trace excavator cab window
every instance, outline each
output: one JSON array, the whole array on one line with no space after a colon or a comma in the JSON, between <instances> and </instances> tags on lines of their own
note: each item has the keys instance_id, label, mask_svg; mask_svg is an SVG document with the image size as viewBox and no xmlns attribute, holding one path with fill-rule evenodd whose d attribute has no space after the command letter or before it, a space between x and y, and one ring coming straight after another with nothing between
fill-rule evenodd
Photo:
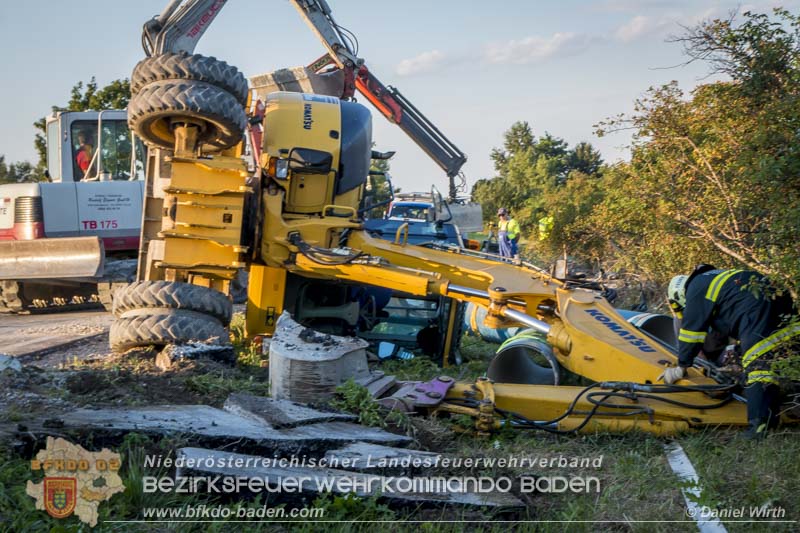
<instances>
[{"instance_id":1,"label":"excavator cab window","mask_svg":"<svg viewBox=\"0 0 800 533\"><path fill-rule=\"evenodd\" d=\"M301 174L328 174L331 170L333 159L333 155L328 152L313 149L303 148L295 148L290 152L289 161L289 168Z\"/></svg>"},{"instance_id":2,"label":"excavator cab window","mask_svg":"<svg viewBox=\"0 0 800 533\"><path fill-rule=\"evenodd\" d=\"M96 148L95 141L97 125L96 121L89 121L79 120L71 123L70 130L70 136L72 143L72 153L73 175L77 181L96 175L96 160L94 156Z\"/></svg>"},{"instance_id":3,"label":"excavator cab window","mask_svg":"<svg viewBox=\"0 0 800 533\"><path fill-rule=\"evenodd\" d=\"M366 183L359 210L363 215L365 219L383 219L386 213L387 208L393 199L393 191L391 179L388 173L380 172L370 174Z\"/></svg>"},{"instance_id":4,"label":"excavator cab window","mask_svg":"<svg viewBox=\"0 0 800 533\"><path fill-rule=\"evenodd\" d=\"M131 176L131 135L126 121L118 120L103 120L102 124L101 147L100 155L102 164L102 172L109 174L112 180L129 180Z\"/></svg>"},{"instance_id":5,"label":"excavator cab window","mask_svg":"<svg viewBox=\"0 0 800 533\"><path fill-rule=\"evenodd\" d=\"M132 166L132 137L126 120L101 120L100 129L96 120L76 120L70 124L70 134L72 145L72 153L73 175L76 181L87 180L132 180L142 179L144 166L144 148L140 139L136 140L137 145L136 149L137 159Z\"/></svg>"},{"instance_id":6,"label":"excavator cab window","mask_svg":"<svg viewBox=\"0 0 800 533\"><path fill-rule=\"evenodd\" d=\"M59 180L61 179L61 171L59 157L60 133L58 121L52 121L47 124L47 137L46 141L47 145L47 163L49 175ZM75 164L73 158L73 165Z\"/></svg>"}]
</instances>

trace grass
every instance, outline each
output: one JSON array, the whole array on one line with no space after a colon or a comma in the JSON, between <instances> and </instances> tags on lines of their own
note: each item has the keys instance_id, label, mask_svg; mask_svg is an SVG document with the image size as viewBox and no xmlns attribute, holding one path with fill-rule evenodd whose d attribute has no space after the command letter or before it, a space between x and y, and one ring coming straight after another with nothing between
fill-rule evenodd
<instances>
[{"instance_id":1,"label":"grass","mask_svg":"<svg viewBox=\"0 0 800 533\"><path fill-rule=\"evenodd\" d=\"M388 417L370 400L364 389L350 382L339 389L338 407L357 414L363 424L411 433L418 439L420 447L456 456L485 457L603 458L600 468L541 467L452 470L454 475L510 476L592 476L599 479L600 493L541 493L519 494L528 507L524 511L505 516L474 509L440 508L390 508L384 501L322 494L308 505L325 507L327 520L479 520L473 527L491 531L519 530L526 531L697 531L695 523L687 519L680 481L668 466L664 451L665 440L647 434L555 436L540 432L507 430L485 437L474 435L472 418L461 415L442 420L402 416ZM698 473L704 491L700 503L716 508L783 506L789 519L800 518L800 440L797 431L778 431L761 442L744 441L735 430L707 430L677 436ZM260 351L242 340L243 318L235 318L232 332L240 363L234 368L195 362L178 365L175 371L166 375L142 360L109 360L65 370L75 377L66 380L69 400L83 397L85 384L94 387L89 404L119 398L127 405L160 394L160 389L170 386L186 401L219 405L234 390L266 395L269 382ZM112 525L101 521L140 518L141 509L151 506L179 506L199 503L236 505L232 500L222 501L206 496L143 494L141 478L145 475L163 475L167 472L143 469L144 453L172 453L183 443L175 438L156 440L131 433L117 449L123 456L122 474L127 490L100 505L101 524L93 531L228 531L238 524L182 524ZM89 531L75 518L59 521L34 508L34 501L25 492L25 481L35 478L25 457L0 446L0 531ZM467 381L483 374L497 346L466 336L461 345L464 365L442 369L425 357L384 363L378 368L403 380L427 380L444 373ZM463 530L464 525L443 523L408 525L400 523L391 528L400 531L446 532ZM729 531L793 531L792 524L739 524L722 520ZM247 524L245 529L256 531L292 530L315 531L322 525L311 522L297 525ZM324 526L332 531L358 531L372 529L381 525L343 523ZM15 423L26 417L22 407L9 408L0 422ZM492 524L493 519L536 520L536 524ZM264 504L264 500L251 499L242 504L255 509ZM43 391L51 386L46 374L41 375ZM674 523L640 522L678 520ZM274 498L269 505L282 505Z\"/></svg>"},{"instance_id":2,"label":"grass","mask_svg":"<svg viewBox=\"0 0 800 533\"><path fill-rule=\"evenodd\" d=\"M259 368L263 368L267 366L268 360L261 352L260 346L245 338L245 315L242 313L235 313L232 318L229 328L232 343L236 357L236 361L237 367L245 369L250 367Z\"/></svg>"}]
</instances>

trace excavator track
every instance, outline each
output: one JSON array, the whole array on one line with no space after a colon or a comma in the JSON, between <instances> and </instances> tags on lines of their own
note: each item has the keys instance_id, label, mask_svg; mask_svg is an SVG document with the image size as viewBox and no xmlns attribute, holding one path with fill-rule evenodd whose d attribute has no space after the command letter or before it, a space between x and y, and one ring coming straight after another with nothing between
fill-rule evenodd
<instances>
[{"instance_id":1,"label":"excavator track","mask_svg":"<svg viewBox=\"0 0 800 533\"><path fill-rule=\"evenodd\" d=\"M5 280L0 283L0 313L47 313L100 308L101 304L97 293L96 284L83 284L64 286L50 286L40 281L32 282Z\"/></svg>"},{"instance_id":2,"label":"excavator track","mask_svg":"<svg viewBox=\"0 0 800 533\"><path fill-rule=\"evenodd\" d=\"M136 259L126 259L124 260L108 260L106 264L106 273L96 281L66 283L62 280L27 280L23 281L9 280L0 280L0 313L23 314L21 313L38 314L83 310L102 309L111 310L113 293L118 289L125 286L134 279L136 270Z\"/></svg>"}]
</instances>

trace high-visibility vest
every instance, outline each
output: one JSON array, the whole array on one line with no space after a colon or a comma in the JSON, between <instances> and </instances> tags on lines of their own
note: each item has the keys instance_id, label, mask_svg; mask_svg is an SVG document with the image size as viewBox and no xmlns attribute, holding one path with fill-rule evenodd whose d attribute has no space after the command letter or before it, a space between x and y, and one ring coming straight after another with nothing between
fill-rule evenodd
<instances>
[{"instance_id":1,"label":"high-visibility vest","mask_svg":"<svg viewBox=\"0 0 800 533\"><path fill-rule=\"evenodd\" d=\"M520 234L521 230L519 224L515 219L511 218L504 221L502 219L499 223L499 231L505 231L509 239L512 240L516 238Z\"/></svg>"}]
</instances>

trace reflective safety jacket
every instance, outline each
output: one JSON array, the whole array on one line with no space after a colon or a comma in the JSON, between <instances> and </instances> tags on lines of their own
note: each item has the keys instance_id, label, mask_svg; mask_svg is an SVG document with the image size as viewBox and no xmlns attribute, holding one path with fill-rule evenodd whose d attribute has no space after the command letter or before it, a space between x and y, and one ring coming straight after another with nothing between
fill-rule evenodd
<instances>
[{"instance_id":1,"label":"reflective safety jacket","mask_svg":"<svg viewBox=\"0 0 800 533\"><path fill-rule=\"evenodd\" d=\"M746 354L756 345L769 337L780 325L783 314L790 313L792 308L791 299L787 296L775 298L775 293L760 274L752 271L736 270L712 270L697 276L691 280L686 290L686 303L678 339L680 366L689 367L701 349L709 328L740 341L742 352Z\"/></svg>"},{"instance_id":2,"label":"reflective safety jacket","mask_svg":"<svg viewBox=\"0 0 800 533\"><path fill-rule=\"evenodd\" d=\"M513 240L517 238L521 231L520 226L514 218L511 218L504 221L502 220L499 222L498 229L499 232L505 232L509 240Z\"/></svg>"}]
</instances>

